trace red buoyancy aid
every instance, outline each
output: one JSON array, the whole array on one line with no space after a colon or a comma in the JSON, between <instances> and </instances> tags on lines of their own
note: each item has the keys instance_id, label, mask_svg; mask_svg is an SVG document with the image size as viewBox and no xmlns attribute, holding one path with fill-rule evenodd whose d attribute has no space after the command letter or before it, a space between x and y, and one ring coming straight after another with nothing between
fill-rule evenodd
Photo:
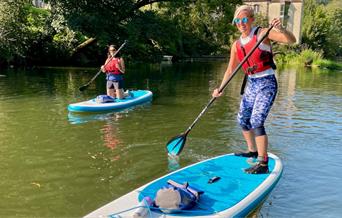
<instances>
[{"instance_id":1,"label":"red buoyancy aid","mask_svg":"<svg viewBox=\"0 0 342 218\"><path fill-rule=\"evenodd\" d=\"M242 66L243 70L244 70L245 74L250 75L264 71L270 68L276 69L276 67L273 61L273 56L272 52L263 50L262 51L259 47L255 49L255 50ZM254 32L252 39L247 43L248 44L242 45L239 39L236 43L237 55L240 62L241 62L248 53L250 52L257 42L257 33L260 27L259 28L258 26Z\"/></svg>"},{"instance_id":2,"label":"red buoyancy aid","mask_svg":"<svg viewBox=\"0 0 342 218\"><path fill-rule=\"evenodd\" d=\"M112 74L118 75L122 73L120 71L118 67L118 66L120 62L121 61L117 58L112 58L106 65L105 63L105 68L104 66L106 72Z\"/></svg>"}]
</instances>

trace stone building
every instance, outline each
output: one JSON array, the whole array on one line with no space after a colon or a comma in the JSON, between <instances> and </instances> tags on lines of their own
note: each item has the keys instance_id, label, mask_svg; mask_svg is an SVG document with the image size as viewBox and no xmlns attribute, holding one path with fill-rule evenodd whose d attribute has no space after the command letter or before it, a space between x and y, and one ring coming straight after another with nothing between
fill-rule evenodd
<instances>
[{"instance_id":1,"label":"stone building","mask_svg":"<svg viewBox=\"0 0 342 218\"><path fill-rule=\"evenodd\" d=\"M244 4L252 6L254 9L255 14L260 14L267 17L269 21L274 18L279 17L282 19L283 25L287 29L293 33L297 40L296 43L301 44L301 34L302 22L304 10L303 0L244 0Z\"/></svg>"}]
</instances>

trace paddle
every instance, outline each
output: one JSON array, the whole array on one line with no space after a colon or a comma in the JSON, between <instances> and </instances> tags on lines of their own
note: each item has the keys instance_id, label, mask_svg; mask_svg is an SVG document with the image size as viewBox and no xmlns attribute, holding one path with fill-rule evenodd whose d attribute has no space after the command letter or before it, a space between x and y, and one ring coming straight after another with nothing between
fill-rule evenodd
<instances>
[{"instance_id":1,"label":"paddle","mask_svg":"<svg viewBox=\"0 0 342 218\"><path fill-rule=\"evenodd\" d=\"M216 97L212 97L208 104L207 104L201 112L193 122L184 133L174 137L167 142L166 147L169 155L179 155L183 149L184 146L186 141L186 138L189 133L195 125L199 119L207 110L216 99ZM268 28L268 29L261 39L259 40L251 50L244 58L235 69L233 72L224 84L218 91L219 93L223 91L231 80L236 74L238 71L251 55L255 50L268 35L271 30L274 27L272 26Z\"/></svg>"},{"instance_id":2,"label":"paddle","mask_svg":"<svg viewBox=\"0 0 342 218\"><path fill-rule=\"evenodd\" d=\"M88 83L84 85L79 88L80 91L83 91L88 88L88 87L101 73L101 71L102 73L101 68L97 73ZM119 48L113 55L110 60L124 47L127 42L127 40L124 41L124 42ZM107 63L108 64L110 61L107 62ZM106 67L106 64L105 65Z\"/></svg>"}]
</instances>

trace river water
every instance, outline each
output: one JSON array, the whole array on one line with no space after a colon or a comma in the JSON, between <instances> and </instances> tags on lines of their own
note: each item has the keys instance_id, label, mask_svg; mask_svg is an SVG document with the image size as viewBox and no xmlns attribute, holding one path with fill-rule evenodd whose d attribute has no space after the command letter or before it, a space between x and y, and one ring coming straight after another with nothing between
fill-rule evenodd
<instances>
[{"instance_id":1,"label":"river water","mask_svg":"<svg viewBox=\"0 0 342 218\"><path fill-rule=\"evenodd\" d=\"M81 93L78 88L90 80L98 69L62 68L58 69L4 70L0 71L0 168L1 172L0 189L0 217L80 217L140 186L171 171L208 158L245 149L244 142L236 118L240 98L239 93L242 74L237 75L228 86L223 96L216 101L196 125L187 138L188 140L178 162L169 161L166 154L165 145L168 140L184 131L192 122L210 99L212 90L220 83L227 63L222 62L195 63L127 66L126 87L133 89L150 89L154 94L153 102L133 109L109 113L80 115L67 113L67 104L88 99L105 92L105 79L102 75L85 91ZM295 69L281 69L277 74L279 85L279 93L266 123L270 144L269 151L279 156L284 163L284 173L278 184L267 199L252 215L260 217L337 217L342 215L342 148L342 72L325 70Z\"/></svg>"}]
</instances>

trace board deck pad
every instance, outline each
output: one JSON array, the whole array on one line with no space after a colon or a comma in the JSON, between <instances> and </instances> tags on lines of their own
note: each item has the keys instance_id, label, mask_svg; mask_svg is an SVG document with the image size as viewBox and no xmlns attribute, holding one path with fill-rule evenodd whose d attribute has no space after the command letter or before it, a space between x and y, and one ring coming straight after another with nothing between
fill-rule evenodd
<instances>
[{"instance_id":1,"label":"board deck pad","mask_svg":"<svg viewBox=\"0 0 342 218\"><path fill-rule=\"evenodd\" d=\"M84 217L132 217L135 207L140 204L144 197L149 197L154 199L158 190L166 185L168 180L171 180L181 184L189 183L189 186L204 192L201 196L200 200L194 208L177 213L167 214L161 212L160 210L152 209L148 217L154 218L167 217L238 217L245 217L259 205L273 189L281 177L283 169L281 161L276 155L269 153L269 169L270 173L264 174L248 174L243 171L251 165L247 163L248 158L227 154L199 162L170 173L140 187L88 214ZM216 177L221 178L212 183L207 182Z\"/></svg>"},{"instance_id":2,"label":"board deck pad","mask_svg":"<svg viewBox=\"0 0 342 218\"><path fill-rule=\"evenodd\" d=\"M192 213L188 213L180 214L183 216L206 215L225 210L233 206L244 198L258 187L270 174L247 174L242 170L251 166L246 162L247 158L231 155L226 155L207 162L203 162L195 166L183 170L163 178L149 185L140 192L139 201L141 201L143 197L147 196L154 197L158 189L167 184L167 180L171 179L172 180L182 184L187 182L192 186L204 192L199 202L195 208L191 209ZM272 171L274 167L274 161L271 157L269 160L269 170ZM213 183L208 183L211 178L216 176L220 177L220 179Z\"/></svg>"}]
</instances>

